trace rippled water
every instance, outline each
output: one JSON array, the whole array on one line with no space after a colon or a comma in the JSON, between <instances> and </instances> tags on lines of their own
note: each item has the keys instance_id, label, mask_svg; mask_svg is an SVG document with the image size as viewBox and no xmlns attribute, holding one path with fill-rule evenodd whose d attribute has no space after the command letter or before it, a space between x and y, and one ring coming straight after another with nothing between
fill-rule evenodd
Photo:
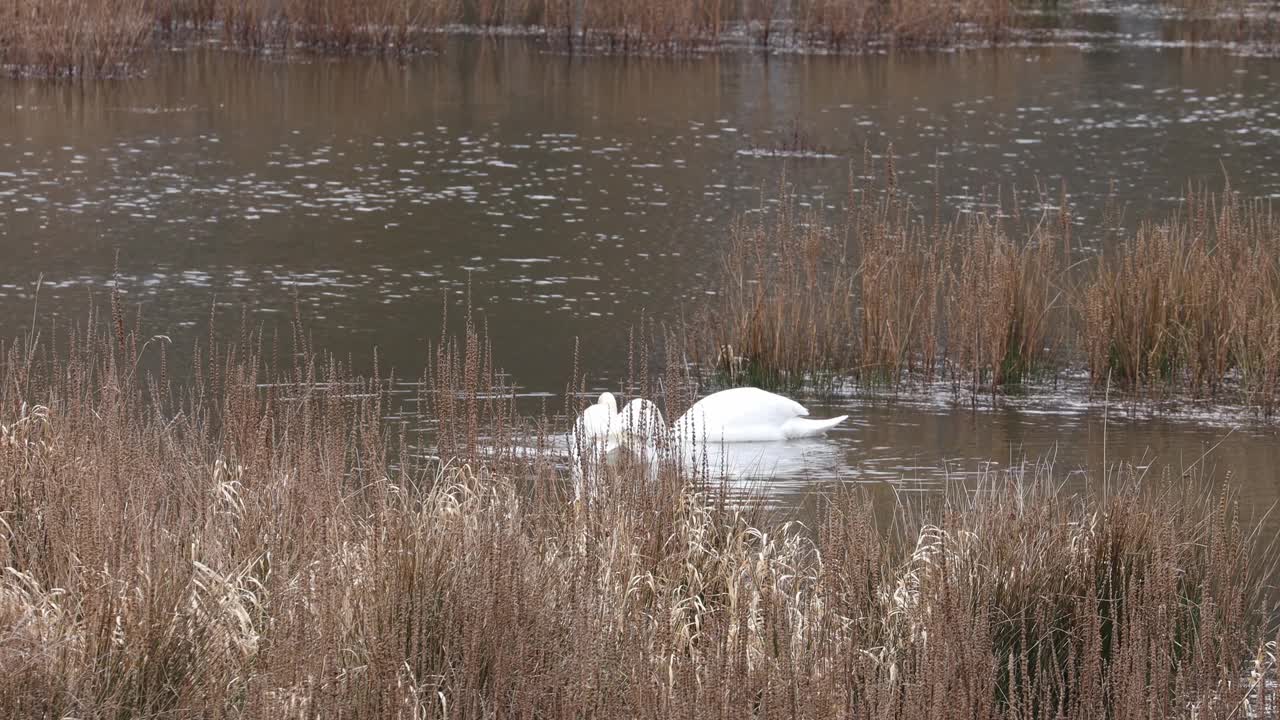
<instances>
[{"instance_id":1,"label":"rippled water","mask_svg":"<svg viewBox=\"0 0 1280 720\"><path fill-rule=\"evenodd\" d=\"M1158 33L1159 19L1101 9L1057 44L996 50L853 57L759 56L743 53L685 59L569 57L521 40L452 40L443 55L397 64L365 59L272 61L211 50L166 55L141 80L83 85L0 81L0 333L11 337L29 321L34 283L42 273L41 313L81 317L89 290L108 286L116 253L130 304L141 304L149 331L191 341L215 302L228 319L242 312L270 328L299 301L318 345L367 363L372 346L405 374L416 373L439 329L443 293L460 298L468 284L494 335L495 355L531 393L559 393L568 379L575 337L593 386L614 388L626 371L626 331L645 314L659 321L677 318L708 292L730 217L758 206L778 180L784 161L757 154L797 122L830 157L786 161L787 173L807 203L838 204L866 145L877 153L892 141L901 185L917 197L932 199L935 159L945 201L961 209L1040 187L1055 198L1064 180L1080 219L1080 253L1099 251L1093 227L1110 186L1127 206L1129 221L1174 207L1188 180L1219 184L1225 171L1234 187L1252 195L1280 197L1280 61L1170 44ZM829 441L770 448L737 464L769 469L772 489L791 497L834 477L926 487L958 474L1052 455L1063 473L1103 466L1101 406L1079 389L1065 397L973 410L941 398L905 402L853 401L814 412L850 412L854 419ZM1246 416L1201 411L1186 417L1133 417L1111 408L1105 459L1186 466L1199 461L1243 478L1250 509L1266 508L1280 496L1275 430Z\"/></svg>"}]
</instances>

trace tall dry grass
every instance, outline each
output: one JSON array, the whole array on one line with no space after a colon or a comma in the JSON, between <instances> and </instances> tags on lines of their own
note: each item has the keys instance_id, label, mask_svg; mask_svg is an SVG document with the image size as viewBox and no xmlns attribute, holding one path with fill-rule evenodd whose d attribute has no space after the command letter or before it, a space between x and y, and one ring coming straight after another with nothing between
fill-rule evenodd
<instances>
[{"instance_id":1,"label":"tall dry grass","mask_svg":"<svg viewBox=\"0 0 1280 720\"><path fill-rule=\"evenodd\" d=\"M796 32L802 42L815 43L838 50L863 48L874 45L889 45L903 47L940 47L953 45L966 39L960 28L967 26L976 29L976 39L995 41L1006 35L1014 26L1014 4L1005 0L950 0L940 3L921 0L897 0L887 3L868 0L807 0L798 4L796 12Z\"/></svg>"},{"instance_id":2,"label":"tall dry grass","mask_svg":"<svg viewBox=\"0 0 1280 720\"><path fill-rule=\"evenodd\" d=\"M780 201L775 210L763 205L757 212L736 220L730 229L730 247L722 256L724 281L718 287L714 309L706 320L714 338L718 364L732 382L775 387L811 385L818 376L846 371L853 363L853 346L843 332L854 324L853 301L857 268L846 257L844 239L830 228L820 210L802 208L784 181Z\"/></svg>"},{"instance_id":3,"label":"tall dry grass","mask_svg":"<svg viewBox=\"0 0 1280 720\"><path fill-rule=\"evenodd\" d=\"M117 76L129 73L131 64L146 44L151 30L151 14L147 0L10 0L0 11L0 68L10 74L29 74L48 77L97 76Z\"/></svg>"},{"instance_id":4,"label":"tall dry grass","mask_svg":"<svg viewBox=\"0 0 1280 720\"><path fill-rule=\"evenodd\" d=\"M1270 409L1275 405L1280 374L1280 226L1267 202L1244 200L1228 186L1221 194L1189 190L1181 210L1163 221L1147 221L1113 253L1102 256L1083 292L1083 340L1090 371L1096 383L1110 381L1126 389L1149 393L1185 392L1218 396L1225 390L1239 390L1248 403Z\"/></svg>"},{"instance_id":5,"label":"tall dry grass","mask_svg":"<svg viewBox=\"0 0 1280 720\"><path fill-rule=\"evenodd\" d=\"M342 54L358 52L401 53L434 46L438 29L458 16L458 6L456 0L294 0L271 2L264 0L214 0L213 9L214 18L220 25L223 39L230 44L254 50L276 47Z\"/></svg>"},{"instance_id":6,"label":"tall dry grass","mask_svg":"<svg viewBox=\"0 0 1280 720\"><path fill-rule=\"evenodd\" d=\"M169 379L167 342L150 337L114 302L110 319L56 338L22 337L0 354L0 713L12 717L675 717L849 717L925 718L1260 717L1277 713L1275 635L1260 599L1264 578L1230 492L1178 474L1149 479L1124 470L1103 490L1069 495L1044 467L1022 468L900 511L886 526L859 492L836 493L811 531L750 503L736 506L669 457L601 468L593 495L570 503L554 452L493 452L513 436L491 430L482 332L474 325L434 355L457 370L432 369L421 398L440 430L469 440L426 458L387 420L389 380L357 377L310 347L300 326L278 343L248 328L232 343L204 343L185 383Z\"/></svg>"},{"instance_id":7,"label":"tall dry grass","mask_svg":"<svg viewBox=\"0 0 1280 720\"><path fill-rule=\"evenodd\" d=\"M888 45L910 47L953 45L975 39L999 39L1011 24L1010 0L950 0L942 5L911 0L815 0L793 6L769 0L733 3L722 0L103 0L95 2L76 0L16 0L4 9L0 32L0 63L14 74L97 76L128 74L142 51L154 45L157 34L168 40L214 35L230 46L252 50L301 50L330 53L401 53L437 48L441 34L461 25L537 29L549 40L574 48L630 53L679 53L712 49L727 41L763 48L807 46L855 50Z\"/></svg>"},{"instance_id":8,"label":"tall dry grass","mask_svg":"<svg viewBox=\"0 0 1280 720\"><path fill-rule=\"evenodd\" d=\"M1070 366L1086 368L1094 385L1146 397L1209 397L1272 413L1280 400L1280 226L1268 201L1246 199L1227 186L1220 194L1192 188L1178 210L1126 232L1111 208L1089 236L1106 238L1100 255L1071 264L1073 221L1065 190L1057 200L1042 192L1034 214L1024 214L1015 200L1009 211L968 213L944 223L937 198L929 220L897 190L891 152L878 182L865 167L839 215L806 208L784 180L776 199L734 221L722 257L722 275L691 338L706 338L695 357L699 365L718 369L721 382L825 390L843 382L888 387L943 380L976 392L993 392Z\"/></svg>"},{"instance_id":9,"label":"tall dry grass","mask_svg":"<svg viewBox=\"0 0 1280 720\"><path fill-rule=\"evenodd\" d=\"M1273 55L1280 47L1280 9L1274 3L1254 2L1247 0L1167 0L1163 4L1180 11L1186 21L1165 29L1164 36L1195 43L1204 42L1226 42L1242 44L1254 51Z\"/></svg>"},{"instance_id":10,"label":"tall dry grass","mask_svg":"<svg viewBox=\"0 0 1280 720\"><path fill-rule=\"evenodd\" d=\"M951 229L955 259L949 279L944 316L952 380L968 381L969 387L997 389L1009 384L1016 384L1066 364L1060 337L1067 321L1064 274L1070 255L1070 211L1064 194L1055 209L1039 212L1031 220L1024 219L1016 205L1009 221L985 214L967 215Z\"/></svg>"},{"instance_id":11,"label":"tall dry grass","mask_svg":"<svg viewBox=\"0 0 1280 720\"><path fill-rule=\"evenodd\" d=\"M776 206L768 204L734 223L722 261L722 279L703 319L708 331L695 333L713 340L716 363L728 382L783 387L808 385L823 389L844 378L866 385L895 387L907 382L945 380L976 390L993 391L1052 369L1062 361L1053 350L1065 315L1061 277L1069 251L1069 224L1063 211L1051 210L1028 219L1015 211L1010 218L978 213L943 222L938 202L928 221L899 192L891 154L877 187L869 158L860 181L854 181L842 214L835 216L813 209L801 211L793 189L783 183Z\"/></svg>"}]
</instances>

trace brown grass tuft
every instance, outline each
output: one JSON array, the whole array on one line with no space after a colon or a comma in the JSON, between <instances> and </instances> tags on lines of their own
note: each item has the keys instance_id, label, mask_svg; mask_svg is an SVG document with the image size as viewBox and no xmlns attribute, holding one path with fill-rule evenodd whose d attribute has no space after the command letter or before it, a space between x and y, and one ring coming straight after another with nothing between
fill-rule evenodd
<instances>
[{"instance_id":1,"label":"brown grass tuft","mask_svg":"<svg viewBox=\"0 0 1280 720\"><path fill-rule=\"evenodd\" d=\"M132 63L149 38L152 17L147 0L11 0L0 12L0 65L6 73L50 77L115 76L128 74Z\"/></svg>"},{"instance_id":2,"label":"brown grass tuft","mask_svg":"<svg viewBox=\"0 0 1280 720\"><path fill-rule=\"evenodd\" d=\"M907 381L947 379L975 390L992 390L1030 378L1059 362L1051 346L1060 309L1058 284L1066 252L1055 210L1047 212L1021 231L1022 219L972 213L948 224L920 220L898 192L892 160L886 161L884 186L880 191L865 183L853 187L840 218L812 209L800 211L793 191L784 185L776 208L768 205L732 225L719 292L706 316L725 381L779 387L809 385L825 388L845 377L863 384L895 387Z\"/></svg>"},{"instance_id":3,"label":"brown grass tuft","mask_svg":"<svg viewBox=\"0 0 1280 720\"><path fill-rule=\"evenodd\" d=\"M1187 392L1217 396L1230 384L1238 385L1248 403L1270 410L1275 405L1280 374L1280 227L1267 203L1245 200L1228 188L1220 195L1190 190L1180 212L1161 222L1146 221L1113 255L1098 259L1095 276L1084 291L1083 341L1094 382L1110 380L1123 388L1148 393Z\"/></svg>"},{"instance_id":4,"label":"brown grass tuft","mask_svg":"<svg viewBox=\"0 0 1280 720\"><path fill-rule=\"evenodd\" d=\"M692 338L708 338L694 354L702 367L716 367L722 383L827 389L844 382L893 388L909 383L945 380L973 391L997 391L1069 365L1085 366L1096 388L1112 387L1144 397L1194 396L1238 403L1270 414L1280 400L1280 225L1267 201L1245 199L1228 187L1220 194L1191 189L1181 208L1162 221L1148 220L1131 233L1120 227L1118 212L1109 201L1099 228L1088 236L1105 238L1113 247L1071 269L1073 222L1065 193L1054 203L1041 193L1038 215L1027 218L1016 204L1010 213L969 213L942 224L936 200L933 221L925 221L897 189L893 163L886 159L883 186L876 190L867 179L855 183L840 217L802 206L793 189L784 184L776 204L766 202L731 225L721 280L701 319L706 329L686 332Z\"/></svg>"}]
</instances>

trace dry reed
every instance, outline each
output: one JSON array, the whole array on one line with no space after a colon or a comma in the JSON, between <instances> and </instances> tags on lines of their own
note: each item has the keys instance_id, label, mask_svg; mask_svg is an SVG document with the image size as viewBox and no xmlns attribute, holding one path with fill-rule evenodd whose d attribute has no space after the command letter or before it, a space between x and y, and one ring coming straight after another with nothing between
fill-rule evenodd
<instances>
[{"instance_id":1,"label":"dry reed","mask_svg":"<svg viewBox=\"0 0 1280 720\"><path fill-rule=\"evenodd\" d=\"M944 379L977 390L995 390L1045 371L1060 361L1050 346L1060 325L1059 279L1068 252L1062 211L1047 211L1027 224L1018 212L1008 219L977 213L947 223L921 219L900 196L891 159L886 162L884 187L876 190L867 179L853 184L842 216L833 221L819 210L797 210L798 199L784 182L776 208L766 205L732 225L717 296L704 317L719 366L730 383L828 388L842 376L865 385L897 386L907 381ZM862 178L872 177L869 158Z\"/></svg>"},{"instance_id":2,"label":"dry reed","mask_svg":"<svg viewBox=\"0 0 1280 720\"><path fill-rule=\"evenodd\" d=\"M899 513L891 526L878 525L868 500L856 492L836 494L812 533L752 504L734 506L666 456L655 469L629 462L600 471L593 496L568 503L552 452L511 453L517 433L497 431L483 399L493 393L483 335L472 322L456 342L443 342L423 395L429 414L462 454L423 458L384 415L391 380L360 379L311 349L299 325L280 352L248 328L237 341L197 349L190 381L175 385L153 371L165 342L92 320L87 327L47 344L34 334L0 351L0 713L12 717L637 717L870 717L902 718L1275 717L1276 644L1259 596L1265 576L1249 560L1254 543L1241 529L1232 494L1176 474L1149 480L1123 470L1108 493L1067 494L1044 467L1016 469Z\"/></svg>"},{"instance_id":3,"label":"dry reed","mask_svg":"<svg viewBox=\"0 0 1280 720\"><path fill-rule=\"evenodd\" d=\"M97 76L127 74L141 51L153 45L157 33L170 40L181 37L217 35L230 46L253 50L301 50L331 53L402 53L435 48L442 33L460 25L538 29L546 38L569 46L613 52L678 53L715 48L727 40L740 45L744 39L736 28L746 23L747 42L761 48L818 46L854 50L877 46L945 46L968 41L976 32L983 39L999 38L1012 22L1008 0L952 0L941 5L913 0L817 0L788 9L773 0L755 0L740 6L721 0L348 0L103 0L96 2L15 0L0 24L0 65L17 74Z\"/></svg>"},{"instance_id":4,"label":"dry reed","mask_svg":"<svg viewBox=\"0 0 1280 720\"><path fill-rule=\"evenodd\" d=\"M50 77L87 76L114 76L128 74L131 63L147 41L151 30L151 14L146 0L97 0L93 2L78 0L12 0L0 12L0 68L11 74L26 74Z\"/></svg>"},{"instance_id":5,"label":"dry reed","mask_svg":"<svg viewBox=\"0 0 1280 720\"><path fill-rule=\"evenodd\" d=\"M778 200L734 221L722 259L722 276L693 336L707 338L695 354L702 367L716 367L723 383L826 390L843 382L890 387L943 380L973 392L997 391L1064 367L1084 366L1095 386L1147 397L1208 397L1272 413L1280 399L1280 227L1267 201L1245 199L1227 186L1221 194L1189 189L1181 207L1164 220L1144 222L1131 232L1123 231L1110 200L1098 233L1109 247L1068 273L1073 221L1065 192L1055 203L1041 193L1036 215L1025 218L1016 202L1009 213L971 213L943 224L938 201L928 222L898 192L890 153L879 189L872 186L870 163L852 187L842 216L801 208L794 190L783 183Z\"/></svg>"},{"instance_id":6,"label":"dry reed","mask_svg":"<svg viewBox=\"0 0 1280 720\"><path fill-rule=\"evenodd\" d=\"M1217 396L1231 384L1239 388L1248 403L1269 409L1275 405L1280 374L1280 229L1267 202L1245 200L1227 187L1221 195L1189 190L1180 212L1161 222L1145 222L1111 257L1104 255L1083 292L1083 343L1094 382L1111 381L1126 389L1147 392L1186 391Z\"/></svg>"},{"instance_id":7,"label":"dry reed","mask_svg":"<svg viewBox=\"0 0 1280 720\"><path fill-rule=\"evenodd\" d=\"M852 363L852 345L842 331L852 326L855 268L845 257L842 239L826 226L819 210L801 208L785 185L776 211L763 206L757 213L737 220L730 228L730 246L723 256L723 282L719 287L715 307L707 321L712 329L720 369L728 373L730 382L778 387L810 384L821 375L845 371Z\"/></svg>"},{"instance_id":8,"label":"dry reed","mask_svg":"<svg viewBox=\"0 0 1280 720\"><path fill-rule=\"evenodd\" d=\"M808 0L799 4L797 12L797 32L804 42L822 45L836 50L859 49L874 45L888 45L902 47L938 47L954 45L966 37L957 29L966 25L977 29L979 39L996 42L1014 26L1014 5L1006 0L950 0L941 3L922 0L899 0L887 3L864 0Z\"/></svg>"}]
</instances>

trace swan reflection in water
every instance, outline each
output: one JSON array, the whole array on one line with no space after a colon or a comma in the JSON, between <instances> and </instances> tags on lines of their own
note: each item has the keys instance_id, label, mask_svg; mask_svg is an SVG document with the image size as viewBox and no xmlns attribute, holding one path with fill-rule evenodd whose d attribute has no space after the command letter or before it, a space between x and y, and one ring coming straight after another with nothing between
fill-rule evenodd
<instances>
[{"instance_id":1,"label":"swan reflection in water","mask_svg":"<svg viewBox=\"0 0 1280 720\"><path fill-rule=\"evenodd\" d=\"M840 444L818 437L784 441L745 443L725 443L713 442L699 443L686 455L682 453L681 462L691 464L701 472L705 471L707 479L732 481L805 480L823 479L839 476L847 464L847 449Z\"/></svg>"}]
</instances>

